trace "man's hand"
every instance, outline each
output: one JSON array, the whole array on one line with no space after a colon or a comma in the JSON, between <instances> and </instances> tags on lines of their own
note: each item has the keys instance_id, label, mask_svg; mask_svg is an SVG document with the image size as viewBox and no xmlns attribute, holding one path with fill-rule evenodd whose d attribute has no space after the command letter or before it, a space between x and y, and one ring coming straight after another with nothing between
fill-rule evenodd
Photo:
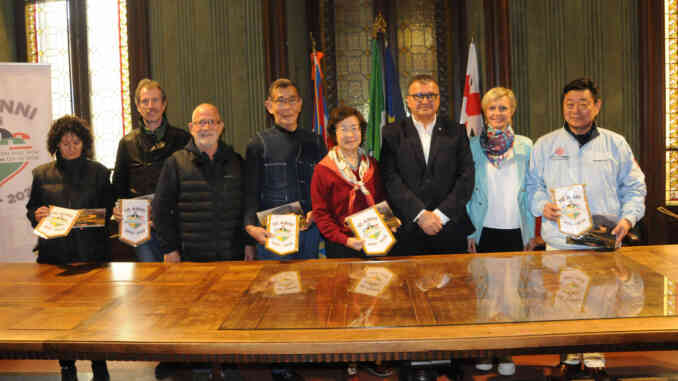
<instances>
[{"instance_id":1,"label":"man's hand","mask_svg":"<svg viewBox=\"0 0 678 381\"><path fill-rule=\"evenodd\" d=\"M301 224L300 229L301 231L305 231L306 230L310 227L313 222L312 211L309 211L304 218L304 222Z\"/></svg>"},{"instance_id":2,"label":"man's hand","mask_svg":"<svg viewBox=\"0 0 678 381\"><path fill-rule=\"evenodd\" d=\"M360 240L356 238L351 237L346 241L346 246L352 249L357 251L361 251L363 249L364 241Z\"/></svg>"},{"instance_id":3,"label":"man's hand","mask_svg":"<svg viewBox=\"0 0 678 381\"><path fill-rule=\"evenodd\" d=\"M467 251L470 253L477 253L477 249L475 239L471 238L468 238L467 241L468 242L467 247Z\"/></svg>"},{"instance_id":4,"label":"man's hand","mask_svg":"<svg viewBox=\"0 0 678 381\"><path fill-rule=\"evenodd\" d=\"M547 202L544 206L542 214L543 217L547 219L552 221L556 221L561 214L560 210L555 203L553 203Z\"/></svg>"},{"instance_id":5,"label":"man's hand","mask_svg":"<svg viewBox=\"0 0 678 381\"><path fill-rule=\"evenodd\" d=\"M179 263L181 260L180 255L178 250L174 250L174 251L164 254L164 263Z\"/></svg>"},{"instance_id":6,"label":"man's hand","mask_svg":"<svg viewBox=\"0 0 678 381\"><path fill-rule=\"evenodd\" d=\"M245 229L250 236L256 240L259 244L264 245L266 244L266 240L270 237L273 236L262 227L260 227L252 225L247 225Z\"/></svg>"},{"instance_id":7,"label":"man's hand","mask_svg":"<svg viewBox=\"0 0 678 381\"><path fill-rule=\"evenodd\" d=\"M432 211L424 210L421 214L417 220L417 223L424 233L430 236L437 235L442 229L442 224L439 218Z\"/></svg>"},{"instance_id":8,"label":"man's hand","mask_svg":"<svg viewBox=\"0 0 678 381\"><path fill-rule=\"evenodd\" d=\"M256 250L255 246L251 245L246 245L245 247L244 256L244 260L247 261L253 261L255 257Z\"/></svg>"},{"instance_id":9,"label":"man's hand","mask_svg":"<svg viewBox=\"0 0 678 381\"><path fill-rule=\"evenodd\" d=\"M49 215L49 208L46 206L41 206L34 212L35 218L38 223L44 218Z\"/></svg>"},{"instance_id":10,"label":"man's hand","mask_svg":"<svg viewBox=\"0 0 678 381\"><path fill-rule=\"evenodd\" d=\"M612 231L611 233L615 235L616 235L616 246L618 247L620 246L623 239L627 234L631 228L632 227L630 221L625 218L622 218Z\"/></svg>"}]
</instances>

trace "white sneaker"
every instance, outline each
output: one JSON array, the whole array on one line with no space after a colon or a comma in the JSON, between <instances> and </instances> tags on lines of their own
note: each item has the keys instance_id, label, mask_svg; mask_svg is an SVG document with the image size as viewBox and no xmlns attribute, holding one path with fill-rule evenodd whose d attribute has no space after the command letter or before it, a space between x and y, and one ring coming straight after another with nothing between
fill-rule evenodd
<instances>
[{"instance_id":1,"label":"white sneaker","mask_svg":"<svg viewBox=\"0 0 678 381\"><path fill-rule=\"evenodd\" d=\"M486 372L492 369L493 365L493 364L492 360L488 358L483 358L485 359L480 359L476 361L475 368L478 370Z\"/></svg>"},{"instance_id":2,"label":"white sneaker","mask_svg":"<svg viewBox=\"0 0 678 381\"><path fill-rule=\"evenodd\" d=\"M565 358L562 362L567 365L578 365L581 363L581 359L582 357L581 353L569 353L565 355Z\"/></svg>"},{"instance_id":3,"label":"white sneaker","mask_svg":"<svg viewBox=\"0 0 678 381\"><path fill-rule=\"evenodd\" d=\"M515 363L509 358L505 359L500 359L499 362L497 369L499 374L503 376L511 376L515 374L516 370Z\"/></svg>"},{"instance_id":4,"label":"white sneaker","mask_svg":"<svg viewBox=\"0 0 678 381\"><path fill-rule=\"evenodd\" d=\"M588 368L596 369L600 369L605 368L605 358L603 353L584 353L583 358L584 366Z\"/></svg>"}]
</instances>

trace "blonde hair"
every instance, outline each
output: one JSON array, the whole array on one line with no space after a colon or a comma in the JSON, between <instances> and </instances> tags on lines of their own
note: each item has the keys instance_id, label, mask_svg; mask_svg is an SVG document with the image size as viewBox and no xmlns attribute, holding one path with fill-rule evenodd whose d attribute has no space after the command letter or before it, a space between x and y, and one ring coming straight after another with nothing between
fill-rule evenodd
<instances>
[{"instance_id":1,"label":"blonde hair","mask_svg":"<svg viewBox=\"0 0 678 381\"><path fill-rule=\"evenodd\" d=\"M502 87L494 87L485 93L481 101L481 107L484 113L490 103L494 102L503 97L508 97L509 101L512 111L516 109L517 103L515 96L512 90Z\"/></svg>"}]
</instances>

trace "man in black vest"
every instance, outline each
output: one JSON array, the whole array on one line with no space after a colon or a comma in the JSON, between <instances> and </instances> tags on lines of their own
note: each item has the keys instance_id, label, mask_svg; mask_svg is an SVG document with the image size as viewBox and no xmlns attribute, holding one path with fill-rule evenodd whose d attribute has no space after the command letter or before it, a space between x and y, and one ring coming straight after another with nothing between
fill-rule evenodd
<instances>
[{"instance_id":1,"label":"man in black vest","mask_svg":"<svg viewBox=\"0 0 678 381\"><path fill-rule=\"evenodd\" d=\"M380 167L388 201L396 215L404 224L398 231L398 244L394 250L399 255L458 253L467 252L467 236L475 230L466 212L465 206L470 199L474 185L474 164L465 129L438 115L439 104L439 86L430 75L418 75L412 78L408 87L407 104L412 116L384 127Z\"/></svg>"},{"instance_id":2,"label":"man in black vest","mask_svg":"<svg viewBox=\"0 0 678 381\"><path fill-rule=\"evenodd\" d=\"M120 140L118 148L113 178L113 187L117 199L126 199L154 193L163 164L173 153L183 148L190 141L190 136L185 130L171 126L164 115L167 105L167 101L165 92L158 82L148 79L142 79L138 84L135 93L135 104L141 116L142 124ZM134 249L140 262L157 262L162 261L162 254L157 242L155 231L153 231L150 240ZM113 213L120 219L120 211L117 207Z\"/></svg>"},{"instance_id":3,"label":"man in black vest","mask_svg":"<svg viewBox=\"0 0 678 381\"><path fill-rule=\"evenodd\" d=\"M152 213L165 262L193 261L200 262L243 259L244 243L243 215L244 209L244 192L243 169L244 162L241 156L220 140L224 127L218 109L210 104L201 104L194 110L189 128L193 138L185 148L174 153L166 162L161 172L152 206Z\"/></svg>"}]
</instances>

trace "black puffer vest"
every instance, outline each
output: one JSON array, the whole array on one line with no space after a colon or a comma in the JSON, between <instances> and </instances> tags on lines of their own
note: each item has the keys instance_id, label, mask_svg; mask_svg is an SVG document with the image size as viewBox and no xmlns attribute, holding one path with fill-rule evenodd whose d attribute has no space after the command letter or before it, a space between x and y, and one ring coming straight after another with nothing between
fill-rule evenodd
<instances>
[{"instance_id":1,"label":"black puffer vest","mask_svg":"<svg viewBox=\"0 0 678 381\"><path fill-rule=\"evenodd\" d=\"M178 170L179 191L177 209L181 242L181 253L182 261L193 261L202 262L209 261L238 260L243 258L243 244L244 182L242 176L243 158L230 147L220 142L213 161L205 154L200 152L192 141L185 148L175 153Z\"/></svg>"}]
</instances>

